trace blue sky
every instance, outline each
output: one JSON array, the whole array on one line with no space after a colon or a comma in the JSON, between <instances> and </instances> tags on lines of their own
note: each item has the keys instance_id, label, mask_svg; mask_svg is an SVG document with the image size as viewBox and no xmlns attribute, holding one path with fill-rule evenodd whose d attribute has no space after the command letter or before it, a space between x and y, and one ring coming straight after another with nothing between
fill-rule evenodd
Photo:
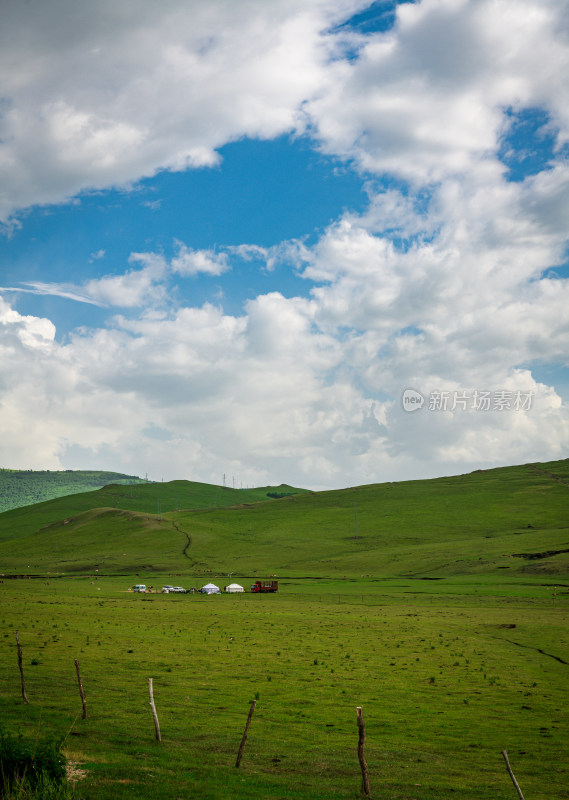
<instances>
[{"instance_id":1,"label":"blue sky","mask_svg":"<svg viewBox=\"0 0 569 800\"><path fill-rule=\"evenodd\" d=\"M569 33L563 0L424 0L414 3L355 0L196 0L79 6L63 0L47 11L42 3L8 0L0 40L0 387L0 464L18 468L103 468L167 479L183 478L220 483L225 472L244 485L287 482L316 489L440 475L511 463L564 458L569 440L567 184ZM405 406L406 389L424 398L422 407ZM477 402L486 391L489 408Z\"/></svg>"},{"instance_id":2,"label":"blue sky","mask_svg":"<svg viewBox=\"0 0 569 800\"><path fill-rule=\"evenodd\" d=\"M0 252L5 282L16 290L28 282L43 282L48 274L51 282L80 284L103 275L124 273L130 253L150 250L172 258L180 240L195 249L216 250L248 243L268 248L293 239L311 241L346 210L361 210L368 200L361 177L340 161L314 151L307 140L284 135L272 141L255 141L248 139L226 145L219 150L220 162L216 167L180 172L159 172L156 176L140 180L134 189L85 192L72 203L31 209L22 221L22 226L0 240ZM226 275L207 278L196 276L177 286L180 300L193 303L217 302L222 292L224 310L239 314L246 299L268 291L282 291L288 295L308 292L307 285L290 266L268 271L260 259L236 264ZM103 323L107 313L99 309L73 308L74 302L49 295L20 294L17 307L22 313L49 314L57 328L57 338L62 338L79 324Z\"/></svg>"}]
</instances>

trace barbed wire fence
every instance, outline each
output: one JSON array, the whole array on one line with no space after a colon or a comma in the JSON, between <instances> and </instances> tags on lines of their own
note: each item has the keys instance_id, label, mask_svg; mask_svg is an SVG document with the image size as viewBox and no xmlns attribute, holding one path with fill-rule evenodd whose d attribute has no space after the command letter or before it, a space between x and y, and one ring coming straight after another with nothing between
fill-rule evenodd
<instances>
[{"instance_id":1,"label":"barbed wire fence","mask_svg":"<svg viewBox=\"0 0 569 800\"><path fill-rule=\"evenodd\" d=\"M282 719L273 719L266 707L259 716L257 712L255 725L262 725L264 733L259 739L284 745L286 741L302 739L307 723L291 715L287 722L288 738L282 736L283 724ZM349 734L354 750L354 765L356 753L361 771L361 794L371 799L370 773L365 755L366 735L362 706L357 706L356 711L357 738ZM123 705L132 696L126 688L109 685L95 675L89 676L90 706L96 706L98 700L104 702L102 692L113 697L113 703L120 701ZM194 703L202 710L205 720L210 720L213 713L227 722L231 719L231 730L237 732L246 717L242 712L209 704L203 699ZM312 726L310 730L310 751L332 758L333 754L328 734ZM65 669L63 674L52 675L49 681L49 689L60 698L74 694L73 683L67 676L72 672ZM255 692L255 697L249 701L249 711L238 747L235 768L239 768L245 749L247 738L260 693ZM189 696L186 696L186 702L181 702L168 695L160 698L165 719L173 719L182 711L187 712ZM74 662L82 709L76 713L66 737L72 733L80 712L83 720L88 720L87 707L87 695L84 689L78 658ZM37 703L41 711L42 705L33 698L31 702L27 694L23 666L22 646L16 632L17 659L23 704ZM162 741L158 710L155 703L153 677L148 680L149 698L148 704L151 709L156 741ZM525 800L513 772L505 749L501 753L505 761L507 770L520 799ZM131 715L142 717L148 713L140 693L140 704L132 708ZM347 733L340 737L348 745ZM1 680L8 692L8 680ZM378 750L377 743L373 749L376 754Z\"/></svg>"}]
</instances>

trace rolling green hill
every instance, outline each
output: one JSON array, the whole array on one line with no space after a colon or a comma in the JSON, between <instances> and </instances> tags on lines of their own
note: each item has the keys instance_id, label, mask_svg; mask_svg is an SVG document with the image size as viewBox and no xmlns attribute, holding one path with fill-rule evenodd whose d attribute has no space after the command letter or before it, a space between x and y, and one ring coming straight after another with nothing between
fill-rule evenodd
<instances>
[{"instance_id":1,"label":"rolling green hill","mask_svg":"<svg viewBox=\"0 0 569 800\"><path fill-rule=\"evenodd\" d=\"M507 576L569 577L569 460L496 469L441 479L380 484L327 492L293 494L267 501L268 487L248 492L180 481L132 487L107 487L97 492L65 498L0 515L0 558L6 572L84 572L119 573L176 571L197 575L212 573L247 575L414 577L434 578L495 573Z\"/></svg>"},{"instance_id":2,"label":"rolling green hill","mask_svg":"<svg viewBox=\"0 0 569 800\"><path fill-rule=\"evenodd\" d=\"M111 483L116 484L128 484L147 483L139 477L106 471L90 471L80 470L52 471L14 470L5 468L0 470L0 512L29 505L72 494L91 491Z\"/></svg>"},{"instance_id":3,"label":"rolling green hill","mask_svg":"<svg viewBox=\"0 0 569 800\"><path fill-rule=\"evenodd\" d=\"M276 487L262 487L251 489L238 489L182 480L163 483L142 483L134 485L108 485L98 490L75 494L28 506L13 509L0 515L0 540L18 538L42 529L48 524L68 519L93 509L108 508L154 515L159 519L167 512L177 512L182 509L213 509L272 500L278 498L306 492L306 490L283 485Z\"/></svg>"}]
</instances>

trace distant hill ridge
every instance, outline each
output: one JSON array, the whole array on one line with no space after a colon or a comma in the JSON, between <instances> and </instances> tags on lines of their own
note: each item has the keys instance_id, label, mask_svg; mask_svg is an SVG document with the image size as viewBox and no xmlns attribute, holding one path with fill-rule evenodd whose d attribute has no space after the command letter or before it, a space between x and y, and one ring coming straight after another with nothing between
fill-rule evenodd
<instances>
[{"instance_id":1,"label":"distant hill ridge","mask_svg":"<svg viewBox=\"0 0 569 800\"><path fill-rule=\"evenodd\" d=\"M107 507L156 514L185 509L221 508L282 498L309 491L284 484L246 489L239 489L185 480L177 480L166 482L154 482L120 473L100 471L20 471L1 469L0 474L0 513L13 511L20 520L32 518L45 513L51 521L76 514L94 508Z\"/></svg>"},{"instance_id":2,"label":"distant hill ridge","mask_svg":"<svg viewBox=\"0 0 569 800\"><path fill-rule=\"evenodd\" d=\"M0 513L10 509L18 508L64 496L95 490L109 484L134 484L147 483L144 479L134 476L115 472L88 470L43 471L25 470L18 470L4 468L0 470Z\"/></svg>"}]
</instances>

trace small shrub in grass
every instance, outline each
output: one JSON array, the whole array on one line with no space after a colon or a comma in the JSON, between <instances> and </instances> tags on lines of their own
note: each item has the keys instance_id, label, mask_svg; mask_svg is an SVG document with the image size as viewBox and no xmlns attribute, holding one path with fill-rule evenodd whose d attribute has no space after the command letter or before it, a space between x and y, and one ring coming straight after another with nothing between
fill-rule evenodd
<instances>
[{"instance_id":1,"label":"small shrub in grass","mask_svg":"<svg viewBox=\"0 0 569 800\"><path fill-rule=\"evenodd\" d=\"M27 742L20 738L2 734L0 738L0 797L37 797L38 799L44 795L26 794L22 792L34 792L42 784L53 788L64 784L66 779L65 760L60 751L60 745L52 742ZM9 794L17 790L21 794Z\"/></svg>"},{"instance_id":2,"label":"small shrub in grass","mask_svg":"<svg viewBox=\"0 0 569 800\"><path fill-rule=\"evenodd\" d=\"M29 781L26 777L17 777L5 791L1 796L5 800L73 800L74 796L72 788L66 781L59 782L51 778L45 773L41 773L37 780L33 782Z\"/></svg>"}]
</instances>

